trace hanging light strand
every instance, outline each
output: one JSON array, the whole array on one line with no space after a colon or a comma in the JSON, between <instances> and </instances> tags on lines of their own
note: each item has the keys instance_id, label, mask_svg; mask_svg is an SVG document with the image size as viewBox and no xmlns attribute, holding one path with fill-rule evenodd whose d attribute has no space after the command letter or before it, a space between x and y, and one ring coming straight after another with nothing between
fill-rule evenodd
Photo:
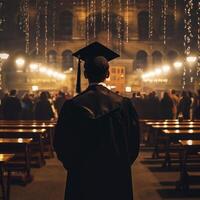
<instances>
[{"instance_id":1,"label":"hanging light strand","mask_svg":"<svg viewBox=\"0 0 200 200\"><path fill-rule=\"evenodd\" d=\"M126 0L126 42L130 41L129 40L129 0Z\"/></svg>"},{"instance_id":2,"label":"hanging light strand","mask_svg":"<svg viewBox=\"0 0 200 200\"><path fill-rule=\"evenodd\" d=\"M166 46L167 32L167 17L168 5L167 0L164 0L163 11L163 42L164 46Z\"/></svg>"},{"instance_id":3,"label":"hanging light strand","mask_svg":"<svg viewBox=\"0 0 200 200\"><path fill-rule=\"evenodd\" d=\"M45 3L44 7L44 11L45 17L44 15L45 19L45 35L44 33L45 37L45 47L44 51L45 57L45 61L47 61L47 57L48 45L48 0L46 0Z\"/></svg>"},{"instance_id":4,"label":"hanging light strand","mask_svg":"<svg viewBox=\"0 0 200 200\"><path fill-rule=\"evenodd\" d=\"M154 1L153 0L149 0L149 39L152 40L153 38L153 13Z\"/></svg>"},{"instance_id":5,"label":"hanging light strand","mask_svg":"<svg viewBox=\"0 0 200 200\"><path fill-rule=\"evenodd\" d=\"M110 5L111 1L109 0L107 0L107 42L109 45L110 41Z\"/></svg>"},{"instance_id":6,"label":"hanging light strand","mask_svg":"<svg viewBox=\"0 0 200 200\"><path fill-rule=\"evenodd\" d=\"M194 0L184 0L185 5L184 14L184 41L185 55L186 57L190 55L191 51L191 41L193 37L192 26L192 11L194 6L193 1ZM186 66L184 66L183 73L183 86L182 84L183 90L186 86L187 82L186 78L187 76L187 71ZM190 82L193 82L193 77L191 77L192 72L190 68L189 72L190 78Z\"/></svg>"},{"instance_id":7,"label":"hanging light strand","mask_svg":"<svg viewBox=\"0 0 200 200\"><path fill-rule=\"evenodd\" d=\"M29 53L30 47L30 35L29 30L30 32L30 28L29 25L30 27L29 18L29 0L24 0L24 20L25 28L24 26L25 31L24 29L25 35L25 52L28 53Z\"/></svg>"},{"instance_id":8,"label":"hanging light strand","mask_svg":"<svg viewBox=\"0 0 200 200\"><path fill-rule=\"evenodd\" d=\"M198 5L197 12L197 19L198 33L198 37L197 35L198 39L197 37L198 41L197 43L198 45L198 52L200 52L200 2L199 0L197 7ZM199 77L200 73L200 53L198 54L198 58L197 73L197 77Z\"/></svg>"},{"instance_id":9,"label":"hanging light strand","mask_svg":"<svg viewBox=\"0 0 200 200\"><path fill-rule=\"evenodd\" d=\"M36 54L38 57L39 53L39 46L40 32L40 20L41 8L41 4L40 6L38 0L36 2L37 13L36 20L36 36L35 40L36 48Z\"/></svg>"},{"instance_id":10,"label":"hanging light strand","mask_svg":"<svg viewBox=\"0 0 200 200\"><path fill-rule=\"evenodd\" d=\"M93 0L93 36L95 40L96 37L96 0Z\"/></svg>"},{"instance_id":11,"label":"hanging light strand","mask_svg":"<svg viewBox=\"0 0 200 200\"><path fill-rule=\"evenodd\" d=\"M86 14L87 12L86 19L86 45L90 44L89 43L90 38L89 37L89 27L90 21L89 17L90 13L90 2L91 1L87 0L86 5Z\"/></svg>"},{"instance_id":12,"label":"hanging light strand","mask_svg":"<svg viewBox=\"0 0 200 200\"><path fill-rule=\"evenodd\" d=\"M122 4L121 0L118 0L119 10L119 14L117 18L117 28L118 40L119 52L121 55L122 45L122 32L121 34L122 30Z\"/></svg>"},{"instance_id":13,"label":"hanging light strand","mask_svg":"<svg viewBox=\"0 0 200 200\"><path fill-rule=\"evenodd\" d=\"M56 38L56 0L53 0L53 6L52 21L52 46L55 47L56 46L55 42Z\"/></svg>"},{"instance_id":14,"label":"hanging light strand","mask_svg":"<svg viewBox=\"0 0 200 200\"><path fill-rule=\"evenodd\" d=\"M177 17L177 0L174 0L174 19L176 23Z\"/></svg>"},{"instance_id":15,"label":"hanging light strand","mask_svg":"<svg viewBox=\"0 0 200 200\"><path fill-rule=\"evenodd\" d=\"M106 12L107 8L106 4L106 0L101 0L101 19L103 26L103 30L106 30Z\"/></svg>"}]
</instances>

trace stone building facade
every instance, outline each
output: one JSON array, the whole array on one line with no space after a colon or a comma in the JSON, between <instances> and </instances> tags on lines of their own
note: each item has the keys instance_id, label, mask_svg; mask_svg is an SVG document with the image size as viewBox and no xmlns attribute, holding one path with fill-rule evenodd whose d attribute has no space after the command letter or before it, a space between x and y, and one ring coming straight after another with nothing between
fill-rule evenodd
<instances>
[{"instance_id":1,"label":"stone building facade","mask_svg":"<svg viewBox=\"0 0 200 200\"><path fill-rule=\"evenodd\" d=\"M163 8L161 0L153 0L152 12L149 14L149 0L130 0L128 7L126 0L117 1L111 0L108 6L107 1L94 1L96 10L91 10L87 3L92 1L87 0L48 0L48 14L45 15L45 1L33 0L29 0L29 50L29 54L32 59L40 60L40 62L47 62L48 65L67 73L67 76L65 84L67 89L73 92L75 87L77 61L72 57L72 53L93 41L98 41L109 47L120 54L120 57L112 62L110 66L123 68L121 76L123 87L120 88L120 92L124 92L127 86L132 88L132 90L141 90L143 86L140 79L141 71L145 71L159 65L166 63L171 63L184 56L184 48L183 44L184 30L184 6L182 0L178 0L168 1L166 13L166 44L164 45L163 39L164 27ZM19 52L24 51L26 43L24 29L25 24L20 6L26 0L20 1L8 1L0 0L0 47L1 51L6 51L13 56ZM107 82L114 87L112 79L116 81L115 74L111 74L111 79ZM38 39L39 43L38 50L36 49L36 43L37 31L40 32ZM45 19L49 22L45 28ZM83 80L83 89L87 83ZM39 16L39 24L37 24L37 16ZM150 39L150 34L149 30L153 31ZM116 76L120 79L120 73ZM107 5L102 7L103 2ZM36 51L38 51L39 55L36 55ZM182 81L178 80L178 84ZM121 2L121 7L118 3ZM174 85L173 82L170 87Z\"/></svg>"}]
</instances>

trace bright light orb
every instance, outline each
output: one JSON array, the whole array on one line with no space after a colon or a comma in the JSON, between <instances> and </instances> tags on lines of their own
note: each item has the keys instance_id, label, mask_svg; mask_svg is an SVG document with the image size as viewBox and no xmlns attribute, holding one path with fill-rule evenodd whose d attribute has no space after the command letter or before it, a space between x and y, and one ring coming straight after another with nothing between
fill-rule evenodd
<instances>
[{"instance_id":1,"label":"bright light orb","mask_svg":"<svg viewBox=\"0 0 200 200\"><path fill-rule=\"evenodd\" d=\"M17 58L15 62L18 67L23 67L25 63L25 59L23 58Z\"/></svg>"},{"instance_id":2,"label":"bright light orb","mask_svg":"<svg viewBox=\"0 0 200 200\"><path fill-rule=\"evenodd\" d=\"M9 54L5 53L0 53L0 59L3 60L7 60L9 56Z\"/></svg>"},{"instance_id":3,"label":"bright light orb","mask_svg":"<svg viewBox=\"0 0 200 200\"><path fill-rule=\"evenodd\" d=\"M163 71L159 68L156 68L155 71L155 75L160 75L162 72Z\"/></svg>"},{"instance_id":4,"label":"bright light orb","mask_svg":"<svg viewBox=\"0 0 200 200\"><path fill-rule=\"evenodd\" d=\"M162 71L165 73L168 73L170 70L170 66L169 65L165 65L162 67Z\"/></svg>"},{"instance_id":5,"label":"bright light orb","mask_svg":"<svg viewBox=\"0 0 200 200\"><path fill-rule=\"evenodd\" d=\"M126 92L128 93L132 92L132 88L129 86L128 85L125 89Z\"/></svg>"},{"instance_id":6,"label":"bright light orb","mask_svg":"<svg viewBox=\"0 0 200 200\"><path fill-rule=\"evenodd\" d=\"M196 62L197 58L196 56L188 56L186 59L187 62L191 64L195 62Z\"/></svg>"},{"instance_id":7,"label":"bright light orb","mask_svg":"<svg viewBox=\"0 0 200 200\"><path fill-rule=\"evenodd\" d=\"M29 65L29 66L32 72L33 71L37 71L39 66L37 65L39 64L33 63Z\"/></svg>"},{"instance_id":8,"label":"bright light orb","mask_svg":"<svg viewBox=\"0 0 200 200\"><path fill-rule=\"evenodd\" d=\"M177 69L181 68L183 65L183 63L179 61L177 61L174 63L174 67Z\"/></svg>"}]
</instances>

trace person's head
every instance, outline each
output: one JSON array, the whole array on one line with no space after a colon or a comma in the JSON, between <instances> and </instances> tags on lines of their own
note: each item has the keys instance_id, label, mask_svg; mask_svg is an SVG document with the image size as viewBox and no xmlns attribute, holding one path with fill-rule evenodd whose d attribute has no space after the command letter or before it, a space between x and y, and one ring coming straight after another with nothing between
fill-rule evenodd
<instances>
[{"instance_id":1,"label":"person's head","mask_svg":"<svg viewBox=\"0 0 200 200\"><path fill-rule=\"evenodd\" d=\"M40 96L40 100L48 100L48 96L46 92L42 91L44 92L41 92Z\"/></svg>"},{"instance_id":2,"label":"person's head","mask_svg":"<svg viewBox=\"0 0 200 200\"><path fill-rule=\"evenodd\" d=\"M17 92L14 88L13 90L10 91L10 95L13 96L15 96Z\"/></svg>"},{"instance_id":3,"label":"person's head","mask_svg":"<svg viewBox=\"0 0 200 200\"><path fill-rule=\"evenodd\" d=\"M163 98L165 99L170 97L169 96L168 92L164 92Z\"/></svg>"},{"instance_id":4,"label":"person's head","mask_svg":"<svg viewBox=\"0 0 200 200\"><path fill-rule=\"evenodd\" d=\"M171 91L171 94L175 95L176 93L176 92L173 88Z\"/></svg>"},{"instance_id":5,"label":"person's head","mask_svg":"<svg viewBox=\"0 0 200 200\"><path fill-rule=\"evenodd\" d=\"M182 93L182 97L187 97L187 95L186 91L183 91Z\"/></svg>"},{"instance_id":6,"label":"person's head","mask_svg":"<svg viewBox=\"0 0 200 200\"><path fill-rule=\"evenodd\" d=\"M97 83L105 81L105 79L109 77L109 64L106 58L102 57L103 56L99 56L95 58L94 59L87 62L85 62L84 69L85 69L84 73L85 77L90 83L94 82Z\"/></svg>"},{"instance_id":7,"label":"person's head","mask_svg":"<svg viewBox=\"0 0 200 200\"><path fill-rule=\"evenodd\" d=\"M135 98L136 97L136 93L134 91L132 94L132 98Z\"/></svg>"}]
</instances>

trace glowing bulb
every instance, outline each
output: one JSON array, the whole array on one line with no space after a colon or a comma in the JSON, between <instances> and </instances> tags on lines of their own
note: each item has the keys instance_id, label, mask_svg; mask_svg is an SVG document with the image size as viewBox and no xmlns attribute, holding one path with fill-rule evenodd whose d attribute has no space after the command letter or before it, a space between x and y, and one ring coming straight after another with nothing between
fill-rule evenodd
<instances>
[{"instance_id":1,"label":"glowing bulb","mask_svg":"<svg viewBox=\"0 0 200 200\"><path fill-rule=\"evenodd\" d=\"M183 63L179 61L177 61L174 63L174 67L177 69L181 68L183 65Z\"/></svg>"},{"instance_id":2,"label":"glowing bulb","mask_svg":"<svg viewBox=\"0 0 200 200\"><path fill-rule=\"evenodd\" d=\"M186 59L187 62L191 64L195 62L196 62L197 58L196 56L188 56Z\"/></svg>"},{"instance_id":3,"label":"glowing bulb","mask_svg":"<svg viewBox=\"0 0 200 200\"><path fill-rule=\"evenodd\" d=\"M155 71L155 75L160 75L162 72L163 71L159 68L156 68Z\"/></svg>"},{"instance_id":4,"label":"glowing bulb","mask_svg":"<svg viewBox=\"0 0 200 200\"><path fill-rule=\"evenodd\" d=\"M15 62L18 67L23 67L25 63L25 60L22 58L17 58Z\"/></svg>"},{"instance_id":5,"label":"glowing bulb","mask_svg":"<svg viewBox=\"0 0 200 200\"><path fill-rule=\"evenodd\" d=\"M35 63L29 65L29 66L32 71L37 71L39 66L37 65L39 64L33 64Z\"/></svg>"},{"instance_id":6,"label":"glowing bulb","mask_svg":"<svg viewBox=\"0 0 200 200\"><path fill-rule=\"evenodd\" d=\"M168 73L170 70L170 66L168 65L164 65L162 68L162 69L164 73Z\"/></svg>"}]
</instances>

